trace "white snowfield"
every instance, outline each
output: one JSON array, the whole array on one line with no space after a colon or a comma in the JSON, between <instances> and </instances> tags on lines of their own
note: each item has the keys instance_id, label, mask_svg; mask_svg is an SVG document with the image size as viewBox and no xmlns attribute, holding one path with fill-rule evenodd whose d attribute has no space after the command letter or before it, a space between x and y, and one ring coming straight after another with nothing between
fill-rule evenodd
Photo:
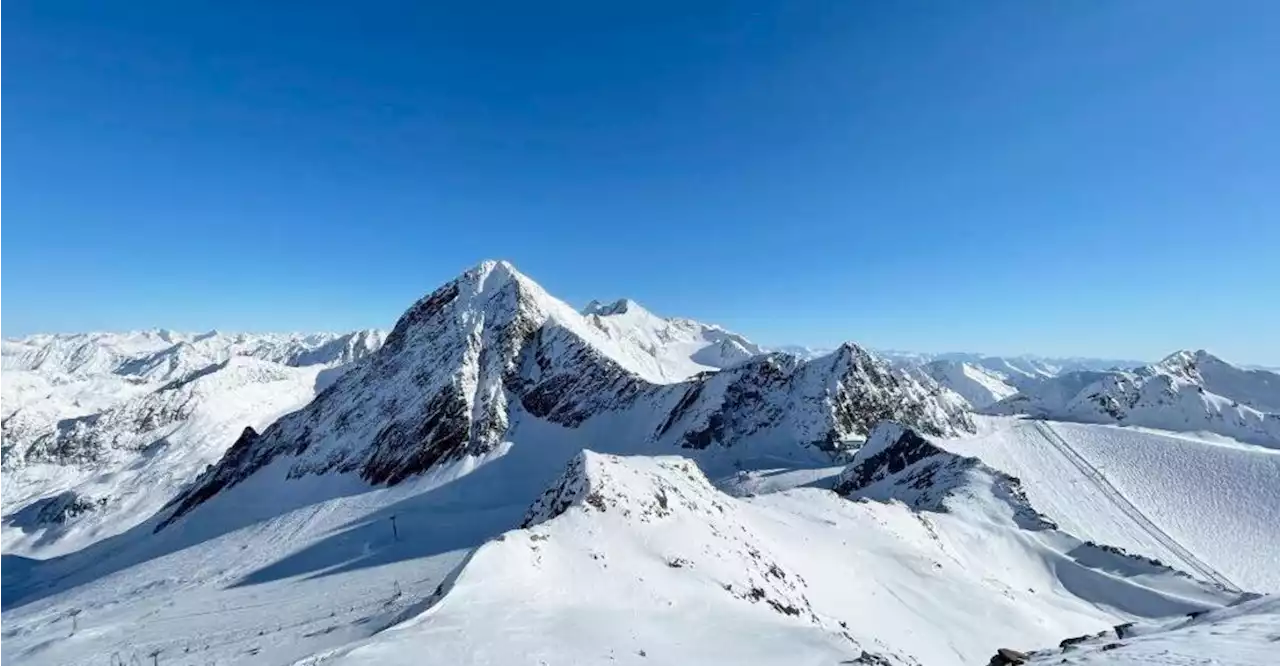
<instances>
[{"instance_id":1,"label":"white snowfield","mask_svg":"<svg viewBox=\"0 0 1280 666\"><path fill-rule=\"evenodd\" d=\"M1189 612L1221 607L1240 595L1144 562L1088 548L1080 540L1116 537L1111 543L1189 571L1121 507L1097 495L1030 423L992 417L977 438L940 441L946 448L978 453L999 468L999 455L1026 448L1033 463L1017 470L1031 504L1059 524L1060 530L1030 530L1020 525L985 473L965 477L947 495L945 511L914 509L889 496L855 502L820 487L773 487L771 493L735 499L712 486L695 463L682 458L578 454L551 441L514 443L487 459L461 463L389 489L371 489L355 478L306 477L289 486L252 478L178 525L152 535L151 524L45 564L5 555L4 659L26 664L97 664L116 652L126 659L158 650L174 664L594 664L599 663L836 664L874 654L892 664L982 664L1000 646L1030 651L1136 619L1161 625ZM1103 426L1051 424L1074 443L1086 436L1162 437ZM1249 527L1271 544L1241 543L1238 551L1274 552L1276 521ZM1227 463L1276 473L1269 450L1228 448L1269 462ZM716 478L740 478L729 459L701 458ZM1251 515L1278 511L1274 493L1226 499L1267 505ZM1198 557L1250 585L1228 560L1203 551ZM1218 517L1215 504L1187 508L1206 522ZM1113 474L1125 461L1094 459ZM1222 448L1219 444L1177 439L1188 447ZM789 476L812 486L815 478L798 469ZM276 506L301 505L277 516Z\"/></svg>"}]
</instances>

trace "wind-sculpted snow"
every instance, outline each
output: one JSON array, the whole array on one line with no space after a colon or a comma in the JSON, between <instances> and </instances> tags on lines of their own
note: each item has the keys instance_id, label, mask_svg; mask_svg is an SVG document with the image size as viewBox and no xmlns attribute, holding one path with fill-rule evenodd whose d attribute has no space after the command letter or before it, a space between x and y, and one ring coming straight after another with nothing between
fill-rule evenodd
<instances>
[{"instance_id":1,"label":"wind-sculpted snow","mask_svg":"<svg viewBox=\"0 0 1280 666\"><path fill-rule=\"evenodd\" d=\"M395 484L447 462L482 459L509 439L520 418L536 419L569 430L608 429L616 451L650 450L654 445L700 449L751 446L837 450L846 440L862 438L875 422L890 417L934 434L950 434L973 429L967 411L945 399L937 385L899 373L856 345L846 344L827 356L803 363L787 355L759 355L718 373L704 373L678 383L662 383L663 373L649 349L637 347L632 337L611 334L601 321L624 313L581 315L504 262L485 262L422 299L404 314L379 351L318 396L310 406L279 421L247 447L233 450L177 502L171 521L278 459L287 459L288 477L353 472L372 484Z\"/></svg>"},{"instance_id":2,"label":"wind-sculpted snow","mask_svg":"<svg viewBox=\"0 0 1280 666\"><path fill-rule=\"evenodd\" d=\"M1230 365L1204 351L1175 353L1159 363L1129 371L1071 373L1044 381L992 405L985 410L995 414L1026 414L1034 417L1094 423L1112 423L1188 432L1209 432L1269 447L1280 447L1280 413L1274 411L1280 403L1280 375L1260 370L1244 370Z\"/></svg>"}]
</instances>

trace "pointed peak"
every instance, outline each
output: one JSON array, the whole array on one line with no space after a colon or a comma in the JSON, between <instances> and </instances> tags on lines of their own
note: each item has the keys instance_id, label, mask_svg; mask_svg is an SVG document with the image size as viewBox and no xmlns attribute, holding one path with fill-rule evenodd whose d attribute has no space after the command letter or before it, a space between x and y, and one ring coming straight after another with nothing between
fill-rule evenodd
<instances>
[{"instance_id":1,"label":"pointed peak","mask_svg":"<svg viewBox=\"0 0 1280 666\"><path fill-rule=\"evenodd\" d=\"M512 263L504 260L485 260L464 272L459 278L472 283L488 286L493 286L513 280L528 280L528 278L518 271Z\"/></svg>"},{"instance_id":2,"label":"pointed peak","mask_svg":"<svg viewBox=\"0 0 1280 666\"><path fill-rule=\"evenodd\" d=\"M1185 373L1195 369L1196 365L1207 358L1213 358L1202 350L1195 352L1188 350L1179 350L1167 356L1156 364L1155 367L1168 372L1172 372Z\"/></svg>"},{"instance_id":3,"label":"pointed peak","mask_svg":"<svg viewBox=\"0 0 1280 666\"><path fill-rule=\"evenodd\" d=\"M859 363L874 363L879 361L879 358L867 349L851 341L846 341L839 345L831 355L837 358L846 359Z\"/></svg>"}]
</instances>

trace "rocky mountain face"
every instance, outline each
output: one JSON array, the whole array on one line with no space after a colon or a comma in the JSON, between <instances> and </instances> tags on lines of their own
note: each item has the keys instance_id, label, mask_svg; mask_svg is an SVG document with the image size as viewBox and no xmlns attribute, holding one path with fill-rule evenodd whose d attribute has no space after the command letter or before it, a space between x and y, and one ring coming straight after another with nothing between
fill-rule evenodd
<instances>
[{"instance_id":1,"label":"rocky mountain face","mask_svg":"<svg viewBox=\"0 0 1280 666\"><path fill-rule=\"evenodd\" d=\"M837 478L833 489L840 494L884 501L893 498L921 511L948 512L950 502L959 495L966 502L969 488L974 485L986 487L997 500L1010 510L1015 524L1024 529L1037 530L1056 529L1057 525L1032 507L1026 496L1019 479L989 467L976 457L962 456L940 448L912 429L895 422L885 421L877 425L864 445Z\"/></svg>"},{"instance_id":2,"label":"rocky mountain face","mask_svg":"<svg viewBox=\"0 0 1280 666\"><path fill-rule=\"evenodd\" d=\"M751 355L727 369L672 382L655 332L692 328L678 322L647 328L641 335L625 334L612 318L638 314L633 304L590 308L586 316L553 297L506 262L485 262L423 298L403 315L381 349L325 390L308 407L285 417L257 437L243 438L176 503L170 521L277 460L287 460L287 477L352 472L373 484L394 484L448 462L485 457L506 440L519 444L521 423L528 421L554 426L570 438L576 432L601 432L614 439L611 448L621 451L670 446L690 449L784 446L830 450L865 435L876 421L891 417L937 435L973 430L969 414L932 383L897 371L857 345L847 344L826 356L804 362L784 354ZM739 337L721 337L745 348Z\"/></svg>"},{"instance_id":3,"label":"rocky mountain face","mask_svg":"<svg viewBox=\"0 0 1280 666\"><path fill-rule=\"evenodd\" d=\"M988 407L987 411L998 414L1020 414L1061 420L1141 426L1180 431L1204 431L1273 447L1280 447L1280 375L1266 371L1240 369L1201 350L1196 352L1180 351L1157 363L1129 371L1073 372L1039 383Z\"/></svg>"}]
</instances>

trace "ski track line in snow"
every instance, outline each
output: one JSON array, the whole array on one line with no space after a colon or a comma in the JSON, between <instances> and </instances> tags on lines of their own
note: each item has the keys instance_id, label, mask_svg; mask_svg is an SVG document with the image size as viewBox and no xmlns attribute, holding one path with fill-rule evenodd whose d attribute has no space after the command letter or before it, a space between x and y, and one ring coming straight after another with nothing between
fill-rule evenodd
<instances>
[{"instance_id":1,"label":"ski track line in snow","mask_svg":"<svg viewBox=\"0 0 1280 666\"><path fill-rule=\"evenodd\" d=\"M1062 455L1070 462L1123 512L1156 540L1181 559L1186 564L1206 579L1230 591L1239 592L1240 588L1215 569L1192 553L1152 521L1134 505L1091 463L1086 459L1045 421L1032 420L1033 427Z\"/></svg>"}]
</instances>

